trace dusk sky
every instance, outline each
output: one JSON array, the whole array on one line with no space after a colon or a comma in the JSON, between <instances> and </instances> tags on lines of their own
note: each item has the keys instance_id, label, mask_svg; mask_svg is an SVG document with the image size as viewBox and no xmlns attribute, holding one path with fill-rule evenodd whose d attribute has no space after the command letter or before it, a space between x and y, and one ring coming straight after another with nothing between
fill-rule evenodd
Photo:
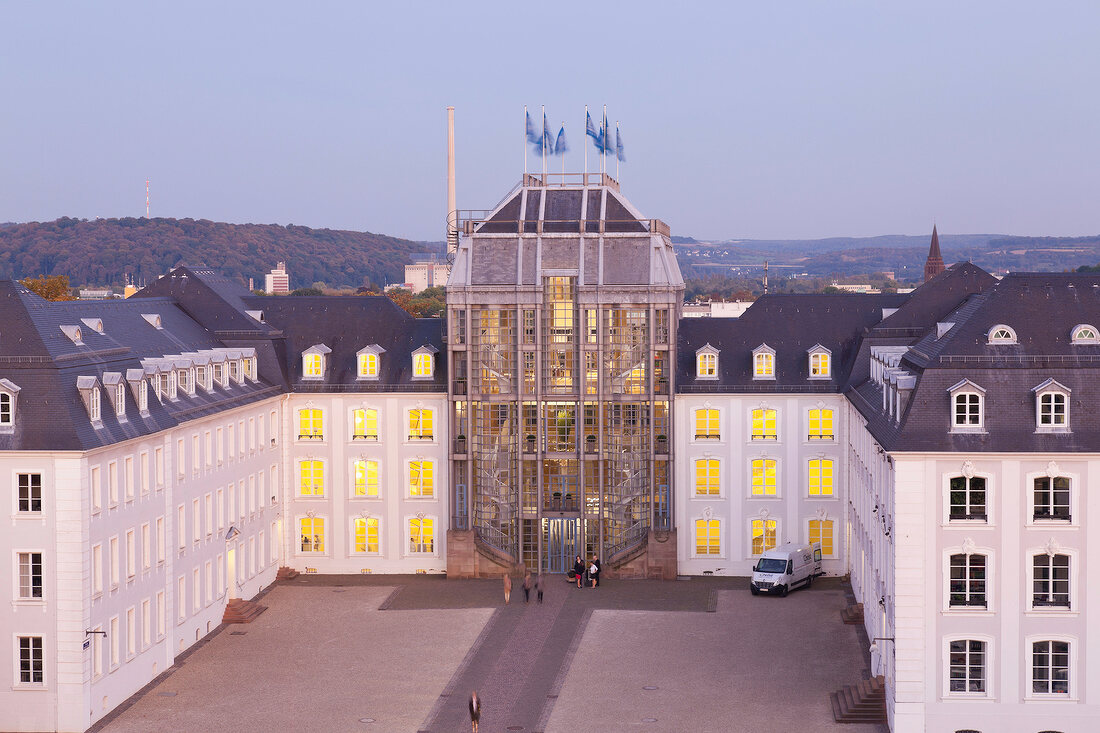
<instances>
[{"instance_id":1,"label":"dusk sky","mask_svg":"<svg viewBox=\"0 0 1100 733\"><path fill-rule=\"evenodd\" d=\"M416 239L442 239L445 219L445 106L456 106L459 208L491 208L520 178L523 166L523 106L545 106L553 129L564 122L572 148L566 170L581 170L585 103L621 122L627 160L620 173L624 193L645 215L666 220L676 234L707 238L806 238L928 233L935 220L941 233L1100 234L1100 2L952 2L629 3L16 3L0 0L0 222L144 215L144 180L152 179L152 215L363 230Z\"/></svg>"}]
</instances>

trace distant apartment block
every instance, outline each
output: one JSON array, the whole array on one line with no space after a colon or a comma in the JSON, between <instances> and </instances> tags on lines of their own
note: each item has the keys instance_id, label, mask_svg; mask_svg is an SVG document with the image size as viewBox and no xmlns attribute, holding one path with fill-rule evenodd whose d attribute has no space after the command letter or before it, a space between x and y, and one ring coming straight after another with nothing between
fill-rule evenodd
<instances>
[{"instance_id":1,"label":"distant apartment block","mask_svg":"<svg viewBox=\"0 0 1100 733\"><path fill-rule=\"evenodd\" d=\"M450 272L450 265L444 261L440 261L439 256L430 254L428 255L416 255L412 264L405 265L405 284L414 294L422 291L430 287L446 286Z\"/></svg>"},{"instance_id":2,"label":"distant apartment block","mask_svg":"<svg viewBox=\"0 0 1100 733\"><path fill-rule=\"evenodd\" d=\"M290 292L289 281L289 275L287 271L285 262L278 262L277 266L265 276L265 292L269 294L287 294Z\"/></svg>"}]
</instances>

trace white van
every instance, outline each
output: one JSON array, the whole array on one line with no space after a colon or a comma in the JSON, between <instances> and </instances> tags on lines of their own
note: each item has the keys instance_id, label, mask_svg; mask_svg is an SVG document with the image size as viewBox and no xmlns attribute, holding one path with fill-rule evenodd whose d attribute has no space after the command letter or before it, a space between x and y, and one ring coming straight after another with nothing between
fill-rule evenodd
<instances>
[{"instance_id":1,"label":"white van","mask_svg":"<svg viewBox=\"0 0 1100 733\"><path fill-rule=\"evenodd\" d=\"M789 543L763 552L753 570L753 574L750 583L750 591L754 596L761 592L776 593L785 597L791 587L803 582L808 588L816 576L821 575L821 551L820 542L809 545L799 545Z\"/></svg>"}]
</instances>

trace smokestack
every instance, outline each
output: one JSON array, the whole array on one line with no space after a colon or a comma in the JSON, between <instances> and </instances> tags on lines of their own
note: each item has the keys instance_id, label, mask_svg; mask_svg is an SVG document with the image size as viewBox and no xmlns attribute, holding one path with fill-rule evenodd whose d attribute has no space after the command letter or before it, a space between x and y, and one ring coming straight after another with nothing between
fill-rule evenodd
<instances>
[{"instance_id":1,"label":"smokestack","mask_svg":"<svg viewBox=\"0 0 1100 733\"><path fill-rule=\"evenodd\" d=\"M454 108L453 106L447 106L447 113L448 135L447 142L447 241L448 255L452 256L457 252L458 238L458 229L455 180Z\"/></svg>"}]
</instances>

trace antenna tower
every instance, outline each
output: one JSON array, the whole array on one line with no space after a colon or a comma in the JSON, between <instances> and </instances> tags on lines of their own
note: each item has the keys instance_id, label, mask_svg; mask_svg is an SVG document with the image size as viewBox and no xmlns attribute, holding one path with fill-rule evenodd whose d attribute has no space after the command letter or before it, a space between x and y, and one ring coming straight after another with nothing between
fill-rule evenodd
<instances>
[{"instance_id":1,"label":"antenna tower","mask_svg":"<svg viewBox=\"0 0 1100 733\"><path fill-rule=\"evenodd\" d=\"M148 178L145 183L146 193L146 199L145 203L146 209L145 218L148 219L150 218L150 181Z\"/></svg>"}]
</instances>

